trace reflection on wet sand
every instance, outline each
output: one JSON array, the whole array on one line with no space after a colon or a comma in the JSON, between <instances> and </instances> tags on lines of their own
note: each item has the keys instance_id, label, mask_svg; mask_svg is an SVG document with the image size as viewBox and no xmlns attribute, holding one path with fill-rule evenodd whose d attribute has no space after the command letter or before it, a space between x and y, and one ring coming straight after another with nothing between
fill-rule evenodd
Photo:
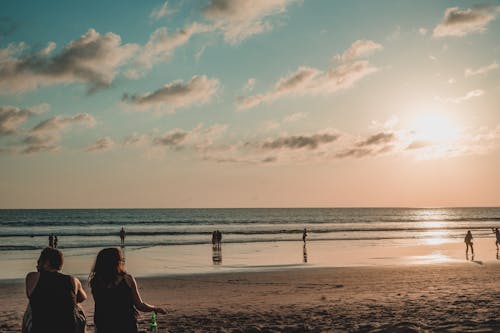
<instances>
[{"instance_id":1,"label":"reflection on wet sand","mask_svg":"<svg viewBox=\"0 0 500 333\"><path fill-rule=\"evenodd\" d=\"M214 246L212 247L213 251L212 256L213 264L216 265L220 265L222 262L222 247L220 246Z\"/></svg>"},{"instance_id":2,"label":"reflection on wet sand","mask_svg":"<svg viewBox=\"0 0 500 333\"><path fill-rule=\"evenodd\" d=\"M307 263L308 261L307 248L305 243L304 242L303 249L303 263Z\"/></svg>"}]
</instances>

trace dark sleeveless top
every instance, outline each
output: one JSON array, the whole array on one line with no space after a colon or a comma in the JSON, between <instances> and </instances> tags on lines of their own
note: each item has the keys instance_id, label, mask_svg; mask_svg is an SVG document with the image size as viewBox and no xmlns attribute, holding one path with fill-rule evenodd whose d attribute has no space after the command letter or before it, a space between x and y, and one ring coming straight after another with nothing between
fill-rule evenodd
<instances>
[{"instance_id":1,"label":"dark sleeveless top","mask_svg":"<svg viewBox=\"0 0 500 333\"><path fill-rule=\"evenodd\" d=\"M76 303L76 297L71 276L55 272L41 272L38 282L30 297L29 301L32 311L32 329L31 333L73 333L75 330L75 316L74 311Z\"/></svg>"},{"instance_id":2,"label":"dark sleeveless top","mask_svg":"<svg viewBox=\"0 0 500 333\"><path fill-rule=\"evenodd\" d=\"M94 321L97 333L134 333L138 332L137 327L137 311L134 305L131 288L123 278L121 282L110 287L94 286L92 292L95 304Z\"/></svg>"}]
</instances>

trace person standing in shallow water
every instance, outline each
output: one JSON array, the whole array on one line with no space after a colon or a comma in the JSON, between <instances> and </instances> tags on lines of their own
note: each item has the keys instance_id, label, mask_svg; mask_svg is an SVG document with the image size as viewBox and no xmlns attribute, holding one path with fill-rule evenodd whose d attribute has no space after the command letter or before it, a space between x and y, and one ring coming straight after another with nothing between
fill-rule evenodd
<instances>
[{"instance_id":1,"label":"person standing in shallow water","mask_svg":"<svg viewBox=\"0 0 500 333\"><path fill-rule=\"evenodd\" d=\"M464 241L466 245L466 253L468 256L469 246L471 250L471 254L474 256L473 242L472 241L473 237L471 231L469 230L466 235L464 239Z\"/></svg>"},{"instance_id":2,"label":"person standing in shallow water","mask_svg":"<svg viewBox=\"0 0 500 333\"><path fill-rule=\"evenodd\" d=\"M306 228L304 228L302 238L303 242L306 243L307 232Z\"/></svg>"},{"instance_id":3,"label":"person standing in shallow water","mask_svg":"<svg viewBox=\"0 0 500 333\"><path fill-rule=\"evenodd\" d=\"M89 277L89 280L95 304L94 315L95 333L138 333L137 320L138 311L149 312L153 312L164 314L167 312L162 308L143 302L139 293L137 284L134 278L125 271L122 251L118 248L106 248L99 252Z\"/></svg>"},{"instance_id":4,"label":"person standing in shallow water","mask_svg":"<svg viewBox=\"0 0 500 333\"><path fill-rule=\"evenodd\" d=\"M500 241L500 231L498 227L496 228L492 228L493 232L496 236L496 242L495 242L497 250L499 249Z\"/></svg>"},{"instance_id":5,"label":"person standing in shallow water","mask_svg":"<svg viewBox=\"0 0 500 333\"><path fill-rule=\"evenodd\" d=\"M126 235L126 233L123 227L122 227L119 234L121 241L121 246L124 246L125 239Z\"/></svg>"}]
</instances>

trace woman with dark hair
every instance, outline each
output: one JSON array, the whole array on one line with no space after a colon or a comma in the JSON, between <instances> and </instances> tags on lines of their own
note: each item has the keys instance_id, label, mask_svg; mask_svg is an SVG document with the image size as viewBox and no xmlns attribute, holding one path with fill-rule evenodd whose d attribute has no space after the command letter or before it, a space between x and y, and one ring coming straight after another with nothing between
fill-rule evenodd
<instances>
[{"instance_id":1,"label":"woman with dark hair","mask_svg":"<svg viewBox=\"0 0 500 333\"><path fill-rule=\"evenodd\" d=\"M132 276L125 271L122 251L118 248L107 248L100 251L97 256L95 263L89 278L93 296L95 303L94 322L97 333L137 333L137 311L149 312L166 313L164 309L143 302L139 293L136 281Z\"/></svg>"},{"instance_id":2,"label":"woman with dark hair","mask_svg":"<svg viewBox=\"0 0 500 333\"><path fill-rule=\"evenodd\" d=\"M87 297L79 280L75 277L60 273L64 260L63 253L56 249L48 247L44 249L41 253L37 263L37 272L31 272L26 275L26 293L29 300L29 305L31 313L30 328L23 327L24 331L29 329L29 333L62 333L75 332L79 329L84 332L85 326L83 322L83 327L79 328L75 310L78 303L83 302Z\"/></svg>"}]
</instances>

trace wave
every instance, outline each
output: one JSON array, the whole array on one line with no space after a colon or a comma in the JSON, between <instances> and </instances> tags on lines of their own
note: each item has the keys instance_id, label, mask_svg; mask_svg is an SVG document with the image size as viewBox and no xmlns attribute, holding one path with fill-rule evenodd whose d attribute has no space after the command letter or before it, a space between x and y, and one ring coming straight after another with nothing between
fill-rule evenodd
<instances>
[{"instance_id":1,"label":"wave","mask_svg":"<svg viewBox=\"0 0 500 333\"><path fill-rule=\"evenodd\" d=\"M440 226L428 227L419 227L369 228L339 228L317 229L307 229L310 234L334 233L367 232L416 232L466 230L485 231L491 232L491 229L499 225L483 225L481 226L454 226L444 227ZM126 236L211 236L211 231L127 231ZM225 235L267 235L301 234L304 229L278 229L274 230L258 230L226 231L222 230ZM62 230L55 233L59 236L88 237L97 237L118 236L120 232L98 231L92 231L90 232L69 230L67 231ZM38 232L28 233L24 232L12 232L0 233L0 238L35 237L46 237L53 231L47 232Z\"/></svg>"},{"instance_id":2,"label":"wave","mask_svg":"<svg viewBox=\"0 0 500 333\"><path fill-rule=\"evenodd\" d=\"M86 227L107 225L114 226L147 225L156 226L162 225L173 226L198 225L202 226L217 225L246 225L257 224L278 225L297 224L314 225L318 224L373 223L415 223L438 222L442 223L455 222L495 222L500 221L500 217L494 216L486 217L461 217L417 218L352 218L336 218L322 220L314 219L305 219L295 218L287 221L281 220L251 219L211 220L200 220L196 219L182 220L172 220L168 219L152 220L115 220L109 221L96 219L80 221L71 220L51 221L40 220L20 221L4 220L0 222L0 226L35 227L67 226L82 227Z\"/></svg>"}]
</instances>

